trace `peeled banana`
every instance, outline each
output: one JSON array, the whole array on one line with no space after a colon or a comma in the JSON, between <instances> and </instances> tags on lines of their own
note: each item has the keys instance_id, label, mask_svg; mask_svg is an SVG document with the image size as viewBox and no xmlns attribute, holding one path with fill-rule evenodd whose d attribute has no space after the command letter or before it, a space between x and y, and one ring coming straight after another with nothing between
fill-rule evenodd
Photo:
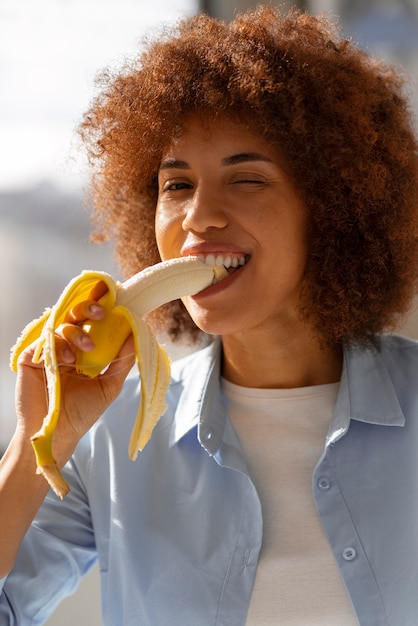
<instances>
[{"instance_id":1,"label":"peeled banana","mask_svg":"<svg viewBox=\"0 0 418 626\"><path fill-rule=\"evenodd\" d=\"M69 492L69 487L59 471L52 453L52 439L60 411L61 391L59 370L55 348L55 329L65 321L70 310L79 303L90 299L94 289L101 280L105 283L108 290L98 302L107 310L103 320L87 320L82 327L96 345L91 352L77 351L75 365L77 372L91 378L98 376L115 358L127 337L132 332L134 337L136 358L141 378L141 397L138 412L129 443L129 457L134 461L138 451L143 449L151 436L154 426L165 410L165 398L170 376L170 362L165 350L157 341L148 324L142 319L146 314L165 303L178 298L195 294L226 276L227 272L223 266L210 266L195 257L184 257L159 263L145 269L121 284L106 273L97 271L84 271L69 283L54 306L37 319L26 326L11 352L10 367L16 372L19 355L33 342L38 341L32 362L38 363L43 361L47 380L49 407L41 428L31 439L37 461L37 472L43 475L57 495L62 499Z\"/></svg>"}]
</instances>

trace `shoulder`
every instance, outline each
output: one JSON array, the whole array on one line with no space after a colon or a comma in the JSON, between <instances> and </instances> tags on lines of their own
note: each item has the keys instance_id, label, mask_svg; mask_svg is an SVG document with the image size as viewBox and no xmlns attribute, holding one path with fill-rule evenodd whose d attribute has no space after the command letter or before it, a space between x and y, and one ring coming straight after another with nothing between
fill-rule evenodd
<instances>
[{"instance_id":1,"label":"shoulder","mask_svg":"<svg viewBox=\"0 0 418 626\"><path fill-rule=\"evenodd\" d=\"M346 352L345 365L340 392L340 404L348 398L349 411L352 417L361 421L378 424L403 424L406 418L412 416L418 426L418 405L418 342L405 337L387 334L377 338L373 346L357 346L349 348Z\"/></svg>"},{"instance_id":2,"label":"shoulder","mask_svg":"<svg viewBox=\"0 0 418 626\"><path fill-rule=\"evenodd\" d=\"M389 334L380 336L377 349L382 359L386 366L390 371L395 370L401 370L405 373L410 372L418 376L418 341L399 335Z\"/></svg>"},{"instance_id":3,"label":"shoulder","mask_svg":"<svg viewBox=\"0 0 418 626\"><path fill-rule=\"evenodd\" d=\"M404 336L397 334L382 334L378 340L378 344L379 348L383 351L387 350L391 351L418 350L418 341L414 339Z\"/></svg>"},{"instance_id":4,"label":"shoulder","mask_svg":"<svg viewBox=\"0 0 418 626\"><path fill-rule=\"evenodd\" d=\"M397 335L385 335L380 338L377 348L380 363L377 363L379 369L383 374L383 379L386 391L388 394L391 387L396 395L400 406L405 417L409 423L415 423L418 429L418 341Z\"/></svg>"},{"instance_id":5,"label":"shoulder","mask_svg":"<svg viewBox=\"0 0 418 626\"><path fill-rule=\"evenodd\" d=\"M402 368L406 370L410 368L414 369L418 364L418 341L407 337L395 334L383 334L377 337L376 341L372 346L354 345L348 346L346 353L350 362L356 365L362 361L372 367L381 367L382 365L389 370Z\"/></svg>"}]
</instances>

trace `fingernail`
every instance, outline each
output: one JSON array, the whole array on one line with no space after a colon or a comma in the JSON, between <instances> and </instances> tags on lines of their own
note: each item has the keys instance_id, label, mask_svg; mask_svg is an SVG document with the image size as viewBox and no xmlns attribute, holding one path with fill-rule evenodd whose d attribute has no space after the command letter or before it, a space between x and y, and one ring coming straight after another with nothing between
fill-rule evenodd
<instances>
[{"instance_id":1,"label":"fingernail","mask_svg":"<svg viewBox=\"0 0 418 626\"><path fill-rule=\"evenodd\" d=\"M94 304L90 304L88 308L90 314L95 315L102 312L103 310L103 309L100 305Z\"/></svg>"},{"instance_id":2,"label":"fingernail","mask_svg":"<svg viewBox=\"0 0 418 626\"><path fill-rule=\"evenodd\" d=\"M90 350L94 348L94 344L93 342L88 335L84 334L81 334L79 340L80 344L82 345L83 349L88 350Z\"/></svg>"},{"instance_id":3,"label":"fingernail","mask_svg":"<svg viewBox=\"0 0 418 626\"><path fill-rule=\"evenodd\" d=\"M73 363L75 360L75 356L71 349L67 347L65 347L62 351L62 358L65 363Z\"/></svg>"}]
</instances>

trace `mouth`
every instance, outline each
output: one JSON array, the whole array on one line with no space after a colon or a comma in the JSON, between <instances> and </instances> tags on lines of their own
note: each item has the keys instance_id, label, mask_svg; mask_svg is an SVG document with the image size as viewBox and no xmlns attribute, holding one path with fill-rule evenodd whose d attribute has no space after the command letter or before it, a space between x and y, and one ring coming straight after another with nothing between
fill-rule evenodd
<instances>
[{"instance_id":1,"label":"mouth","mask_svg":"<svg viewBox=\"0 0 418 626\"><path fill-rule=\"evenodd\" d=\"M228 275L232 274L244 266L249 260L249 255L237 254L213 254L211 253L206 255L201 254L197 257L204 263L212 267L215 266L222 266L227 270ZM214 278L214 284L226 277L224 276L217 278Z\"/></svg>"}]
</instances>

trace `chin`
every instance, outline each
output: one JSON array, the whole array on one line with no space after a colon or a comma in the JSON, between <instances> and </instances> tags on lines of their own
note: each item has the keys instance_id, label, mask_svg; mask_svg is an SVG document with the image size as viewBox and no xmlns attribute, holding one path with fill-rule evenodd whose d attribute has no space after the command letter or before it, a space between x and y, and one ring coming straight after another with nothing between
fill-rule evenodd
<instances>
[{"instance_id":1,"label":"chin","mask_svg":"<svg viewBox=\"0 0 418 626\"><path fill-rule=\"evenodd\" d=\"M218 336L219 335L230 334L226 331L225 324L221 322L217 323L216 322L202 321L193 317L192 319L201 331L208 335Z\"/></svg>"},{"instance_id":2,"label":"chin","mask_svg":"<svg viewBox=\"0 0 418 626\"><path fill-rule=\"evenodd\" d=\"M209 335L229 335L244 330L246 327L245 320L238 319L236 307L232 311L225 307L216 307L206 308L198 304L189 298L184 298L183 301L186 308L193 321L200 330Z\"/></svg>"},{"instance_id":3,"label":"chin","mask_svg":"<svg viewBox=\"0 0 418 626\"><path fill-rule=\"evenodd\" d=\"M217 336L222 336L231 335L240 331L241 329L237 324L235 319L230 321L224 317L220 316L208 315L203 316L199 315L191 315L194 322L202 332L208 335Z\"/></svg>"}]
</instances>

